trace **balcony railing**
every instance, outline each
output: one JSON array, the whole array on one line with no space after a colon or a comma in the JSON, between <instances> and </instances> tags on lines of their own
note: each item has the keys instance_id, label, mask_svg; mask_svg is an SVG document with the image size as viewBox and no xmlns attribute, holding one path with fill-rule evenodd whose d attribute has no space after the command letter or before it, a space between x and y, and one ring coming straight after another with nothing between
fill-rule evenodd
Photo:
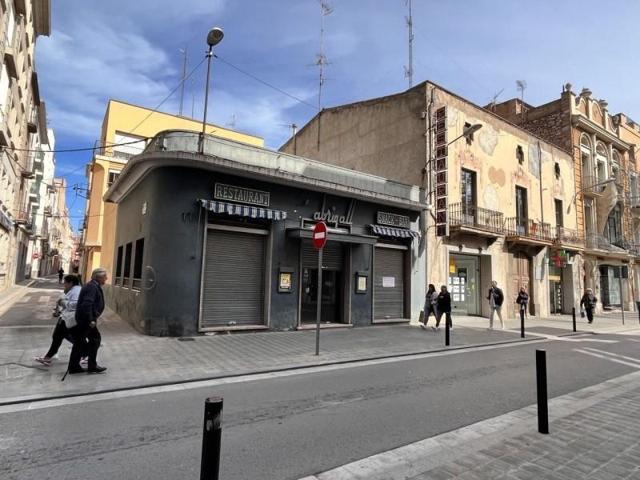
<instances>
[{"instance_id":1,"label":"balcony railing","mask_svg":"<svg viewBox=\"0 0 640 480\"><path fill-rule=\"evenodd\" d=\"M503 213L496 211L479 207L473 205L462 203L456 203L449 206L449 218L450 226L466 227L491 232L502 235L504 231L504 222Z\"/></svg>"},{"instance_id":2,"label":"balcony railing","mask_svg":"<svg viewBox=\"0 0 640 480\"><path fill-rule=\"evenodd\" d=\"M505 219L505 235L512 237L519 237L544 242L553 242L555 238L550 224L539 222L529 219L524 219L516 217L510 217Z\"/></svg>"},{"instance_id":3,"label":"balcony railing","mask_svg":"<svg viewBox=\"0 0 640 480\"><path fill-rule=\"evenodd\" d=\"M583 175L582 182L582 192L586 194L600 194L604 189L606 185L598 185L604 181L593 175Z\"/></svg>"},{"instance_id":4,"label":"balcony railing","mask_svg":"<svg viewBox=\"0 0 640 480\"><path fill-rule=\"evenodd\" d=\"M587 233L586 238L586 244L587 248L591 249L595 249L608 251L613 252L623 252L630 249L631 244L623 239L616 239L612 242L607 238L603 235L594 233Z\"/></svg>"},{"instance_id":5,"label":"balcony railing","mask_svg":"<svg viewBox=\"0 0 640 480\"><path fill-rule=\"evenodd\" d=\"M578 246L584 246L585 240L583 235L579 231L558 226L557 225L555 238L557 243L561 245Z\"/></svg>"}]
</instances>

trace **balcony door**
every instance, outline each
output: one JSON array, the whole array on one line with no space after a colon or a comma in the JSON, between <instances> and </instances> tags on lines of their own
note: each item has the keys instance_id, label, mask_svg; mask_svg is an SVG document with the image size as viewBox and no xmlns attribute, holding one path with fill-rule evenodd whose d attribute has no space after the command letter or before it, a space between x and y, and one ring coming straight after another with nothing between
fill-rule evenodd
<instances>
[{"instance_id":1,"label":"balcony door","mask_svg":"<svg viewBox=\"0 0 640 480\"><path fill-rule=\"evenodd\" d=\"M522 235L527 233L528 204L527 199L527 189L523 187L516 186L516 223L518 234Z\"/></svg>"},{"instance_id":2,"label":"balcony door","mask_svg":"<svg viewBox=\"0 0 640 480\"><path fill-rule=\"evenodd\" d=\"M476 212L476 203L477 199L476 192L476 173L470 170L462 169L461 172L461 201L463 220L465 224L474 225L477 223Z\"/></svg>"},{"instance_id":3,"label":"balcony door","mask_svg":"<svg viewBox=\"0 0 640 480\"><path fill-rule=\"evenodd\" d=\"M618 202L609 215L607 221L605 228L605 236L611 244L617 244L621 246L622 241L621 210L620 204Z\"/></svg>"}]
</instances>

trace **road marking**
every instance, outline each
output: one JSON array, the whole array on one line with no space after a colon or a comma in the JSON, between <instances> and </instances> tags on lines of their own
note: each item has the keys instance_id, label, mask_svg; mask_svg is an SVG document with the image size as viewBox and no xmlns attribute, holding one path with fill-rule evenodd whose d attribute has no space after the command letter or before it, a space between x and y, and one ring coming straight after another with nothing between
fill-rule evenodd
<instances>
[{"instance_id":1,"label":"road marking","mask_svg":"<svg viewBox=\"0 0 640 480\"><path fill-rule=\"evenodd\" d=\"M25 296L23 297L19 300L18 301L17 303L26 303L30 301L30 297Z\"/></svg>"},{"instance_id":2,"label":"road marking","mask_svg":"<svg viewBox=\"0 0 640 480\"><path fill-rule=\"evenodd\" d=\"M115 392L101 393L48 400L37 400L11 405L0 406L0 415L10 413L65 406L69 405L130 397L153 394L182 391L232 384L242 383L318 373L370 366L437 357L497 349L517 347L545 343L547 339L541 339L525 342L514 342L443 351L372 360L357 361L341 364L302 367L290 370L199 381L153 387L146 387L134 388Z\"/></svg>"},{"instance_id":3,"label":"road marking","mask_svg":"<svg viewBox=\"0 0 640 480\"><path fill-rule=\"evenodd\" d=\"M640 363L633 363L626 361L617 359L607 355L604 355L589 351L580 349L573 349L573 351L596 357L597 358L608 360L612 362L621 364L635 368L640 369ZM634 360L637 362L639 360Z\"/></svg>"},{"instance_id":4,"label":"road marking","mask_svg":"<svg viewBox=\"0 0 640 480\"><path fill-rule=\"evenodd\" d=\"M526 331L526 335L531 336L542 338L549 340L567 342L585 342L604 343L608 344L615 343L620 343L616 340L601 339L591 338L594 336L590 333L582 333L570 336L571 337L563 336L558 336L553 334L549 334L533 332ZM519 333L521 330L511 330L507 329L507 331L515 333Z\"/></svg>"},{"instance_id":5,"label":"road marking","mask_svg":"<svg viewBox=\"0 0 640 480\"><path fill-rule=\"evenodd\" d=\"M40 295L38 302L41 303L46 303L50 302L51 296L47 295L42 295L41 297Z\"/></svg>"},{"instance_id":6,"label":"road marking","mask_svg":"<svg viewBox=\"0 0 640 480\"><path fill-rule=\"evenodd\" d=\"M634 362L636 362L640 363L640 359L634 358L636 357L631 357L614 353L612 352L604 351L593 348L585 347L585 350L587 350L607 355L615 357Z\"/></svg>"}]
</instances>

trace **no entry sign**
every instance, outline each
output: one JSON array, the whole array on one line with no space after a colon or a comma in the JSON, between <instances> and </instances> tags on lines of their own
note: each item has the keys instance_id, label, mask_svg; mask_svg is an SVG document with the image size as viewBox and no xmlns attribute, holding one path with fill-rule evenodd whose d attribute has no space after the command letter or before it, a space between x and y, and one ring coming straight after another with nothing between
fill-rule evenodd
<instances>
[{"instance_id":1,"label":"no entry sign","mask_svg":"<svg viewBox=\"0 0 640 480\"><path fill-rule=\"evenodd\" d=\"M324 222L320 222L315 225L313 232L312 238L314 247L318 250L322 250L325 245L327 240L327 227Z\"/></svg>"}]
</instances>

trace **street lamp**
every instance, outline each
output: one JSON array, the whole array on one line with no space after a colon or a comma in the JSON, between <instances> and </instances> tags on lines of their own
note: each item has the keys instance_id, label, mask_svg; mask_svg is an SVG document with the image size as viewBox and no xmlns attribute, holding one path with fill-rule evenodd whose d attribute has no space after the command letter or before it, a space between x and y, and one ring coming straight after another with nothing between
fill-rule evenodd
<instances>
[{"instance_id":1,"label":"street lamp","mask_svg":"<svg viewBox=\"0 0 640 480\"><path fill-rule=\"evenodd\" d=\"M210 78L211 60L213 56L213 47L222 41L224 34L223 30L218 27L214 27L209 32L207 36L207 43L209 47L206 54L207 58L207 70L205 90L204 111L202 131L199 141L199 153L204 154L204 144L207 119L207 115L208 99Z\"/></svg>"},{"instance_id":2,"label":"street lamp","mask_svg":"<svg viewBox=\"0 0 640 480\"><path fill-rule=\"evenodd\" d=\"M467 140L471 140L474 133L481 129L483 125L478 123L474 124L464 128L462 134L451 141L446 145L448 146L455 142L461 138L465 137Z\"/></svg>"},{"instance_id":3,"label":"street lamp","mask_svg":"<svg viewBox=\"0 0 640 480\"><path fill-rule=\"evenodd\" d=\"M571 205L576 202L577 195L584 192L588 188L590 189L596 187L607 185L616 181L616 177L611 177L605 180L588 186L584 186L578 189L574 194L571 201L568 206L567 210L567 214L569 214L571 209Z\"/></svg>"}]
</instances>

